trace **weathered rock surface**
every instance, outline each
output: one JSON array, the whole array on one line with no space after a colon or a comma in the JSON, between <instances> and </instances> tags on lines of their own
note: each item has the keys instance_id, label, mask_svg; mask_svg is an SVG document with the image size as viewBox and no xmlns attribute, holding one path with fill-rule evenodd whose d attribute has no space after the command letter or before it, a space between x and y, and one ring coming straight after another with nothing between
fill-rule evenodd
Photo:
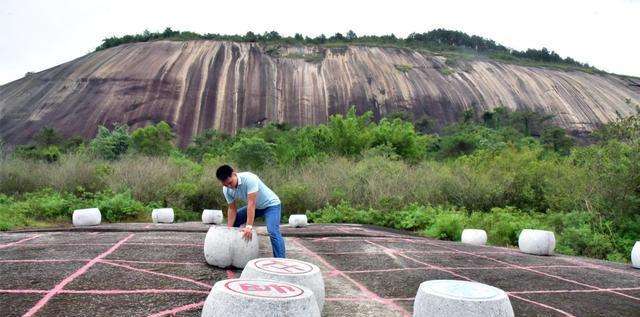
<instances>
[{"instance_id":1,"label":"weathered rock surface","mask_svg":"<svg viewBox=\"0 0 640 317\"><path fill-rule=\"evenodd\" d=\"M445 57L426 54L406 49L354 46L339 48L289 47L280 49L279 57L273 57L257 44L210 41L163 41L128 44L89 54L58 66L0 86L0 137L11 144L23 143L44 126L51 126L69 136L74 134L93 138L99 124L125 123L137 127L163 120L168 122L177 132L180 145L187 145L196 134L208 128L231 132L258 122L287 122L299 125L324 123L331 114L345 112L349 105L356 105L358 111L372 110L377 117L399 110L428 115L442 124L456 120L467 109L475 108L479 114L489 109L502 105L512 109L529 109L556 115L555 123L571 130L586 131L593 129L597 124L634 113L636 104L640 104L640 80L619 76L521 66L485 60L460 61L450 66Z\"/></svg>"}]
</instances>

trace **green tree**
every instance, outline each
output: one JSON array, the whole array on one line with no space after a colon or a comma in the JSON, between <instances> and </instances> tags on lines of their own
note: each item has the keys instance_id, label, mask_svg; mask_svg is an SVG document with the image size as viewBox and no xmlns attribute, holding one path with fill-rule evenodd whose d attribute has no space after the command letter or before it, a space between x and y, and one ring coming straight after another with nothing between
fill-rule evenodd
<instances>
[{"instance_id":1,"label":"green tree","mask_svg":"<svg viewBox=\"0 0 640 317\"><path fill-rule=\"evenodd\" d=\"M62 142L63 138L54 128L46 127L41 130L34 136L34 140L37 146L42 147L47 147L53 145L58 145Z\"/></svg>"},{"instance_id":2,"label":"green tree","mask_svg":"<svg viewBox=\"0 0 640 317\"><path fill-rule=\"evenodd\" d=\"M353 30L349 30L346 35L346 39L349 41L352 41L357 39L357 35L356 34Z\"/></svg>"},{"instance_id":3,"label":"green tree","mask_svg":"<svg viewBox=\"0 0 640 317\"><path fill-rule=\"evenodd\" d=\"M132 142L131 137L128 132L128 127L125 125L116 125L112 131L103 126L99 126L97 135L90 143L91 150L97 155L106 160L115 160L119 159L121 155L125 154L129 148Z\"/></svg>"},{"instance_id":4,"label":"green tree","mask_svg":"<svg viewBox=\"0 0 640 317\"><path fill-rule=\"evenodd\" d=\"M274 145L258 137L252 137L246 138L242 137L230 149L230 157L241 166L255 170L259 170L268 164L274 163L276 159L274 149Z\"/></svg>"},{"instance_id":5,"label":"green tree","mask_svg":"<svg viewBox=\"0 0 640 317\"><path fill-rule=\"evenodd\" d=\"M563 155L568 155L570 152L573 145L573 139L566 135L565 130L558 127L553 126L545 128L542 132L541 138L541 142L546 147L559 153Z\"/></svg>"},{"instance_id":6,"label":"green tree","mask_svg":"<svg viewBox=\"0 0 640 317\"><path fill-rule=\"evenodd\" d=\"M386 145L390 145L396 154L405 159L416 162L423 158L426 152L426 147L427 141L426 137L418 134L416 132L413 125L409 122L405 122L397 118L392 120L384 119L373 129L373 139L372 146Z\"/></svg>"},{"instance_id":7,"label":"green tree","mask_svg":"<svg viewBox=\"0 0 640 317\"><path fill-rule=\"evenodd\" d=\"M151 125L143 128L136 129L131 135L133 148L140 153L151 156L157 156L168 155L173 148L172 142L175 137L170 125L163 121L155 125Z\"/></svg>"},{"instance_id":8,"label":"green tree","mask_svg":"<svg viewBox=\"0 0 640 317\"><path fill-rule=\"evenodd\" d=\"M210 154L215 156L224 154L225 149L228 145L229 136L212 129L208 129L194 138L193 144L189 146L186 150L187 155L198 160L202 160L205 154Z\"/></svg>"},{"instance_id":9,"label":"green tree","mask_svg":"<svg viewBox=\"0 0 640 317\"><path fill-rule=\"evenodd\" d=\"M334 115L330 117L328 124L331 140L335 150L340 154L349 156L358 155L365 149L369 147L372 139L369 129L370 120L373 114L370 110L359 116L356 113L355 106L352 106L346 116L338 115Z\"/></svg>"}]
</instances>

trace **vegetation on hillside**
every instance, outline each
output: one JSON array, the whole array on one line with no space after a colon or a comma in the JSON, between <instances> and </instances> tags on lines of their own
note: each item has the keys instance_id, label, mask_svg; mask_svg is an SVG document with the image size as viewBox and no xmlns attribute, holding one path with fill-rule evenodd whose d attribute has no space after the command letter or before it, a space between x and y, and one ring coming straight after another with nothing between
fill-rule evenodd
<instances>
[{"instance_id":1,"label":"vegetation on hillside","mask_svg":"<svg viewBox=\"0 0 640 317\"><path fill-rule=\"evenodd\" d=\"M261 43L269 47L270 52L277 53L278 45L315 45L329 47L337 47L348 45L387 46L427 50L433 52L459 52L464 54L457 56L466 56L470 53L508 62L552 66L557 65L573 67L591 72L598 70L585 63L579 62L569 57L563 58L553 51L546 48L538 49L529 49L522 51L510 49L489 39L474 35L469 35L463 32L443 29L437 29L424 33L413 33L405 38L399 38L393 34L380 36L376 35L365 35L359 36L351 30L344 35L340 32L330 36L322 34L313 38L297 33L293 36L284 36L275 31L257 34L250 31L243 35L227 35L211 33L203 34L187 31L179 31L167 28L162 32L151 32L147 30L139 34L109 37L104 39L102 44L95 49L97 51L128 43L164 40L184 41L189 40L212 40L242 42ZM317 61L319 56L309 57L302 57L311 61Z\"/></svg>"},{"instance_id":2,"label":"vegetation on hillside","mask_svg":"<svg viewBox=\"0 0 640 317\"><path fill-rule=\"evenodd\" d=\"M222 163L229 163L238 169L255 171L282 199L285 214L306 212L314 222L360 222L410 230L441 239L458 239L462 229L469 226L487 230L491 244L514 245L522 228L546 228L556 232L559 252L626 262L630 250L640 233L640 116L631 117L605 126L594 134L593 145L577 147L563 129L551 125L549 117L531 112L510 112L502 107L480 115L466 111L458 123L446 127L439 133L433 133L434 121L424 117L417 119L406 113L394 113L375 123L370 112L357 115L353 109L345 115L334 115L327 124L297 128L284 124L270 124L261 128L245 129L233 136L211 130L201 133L187 149L173 147L173 134L169 125L163 122L132 131L125 126L101 127L93 140L86 141L64 138L51 129L45 129L28 145L19 146L13 153L0 155L0 230L60 222L68 223L73 209L98 206L107 221L148 220L151 208L170 205L177 211L177 220L195 220L203 208L223 208L225 204L214 170Z\"/></svg>"}]
</instances>

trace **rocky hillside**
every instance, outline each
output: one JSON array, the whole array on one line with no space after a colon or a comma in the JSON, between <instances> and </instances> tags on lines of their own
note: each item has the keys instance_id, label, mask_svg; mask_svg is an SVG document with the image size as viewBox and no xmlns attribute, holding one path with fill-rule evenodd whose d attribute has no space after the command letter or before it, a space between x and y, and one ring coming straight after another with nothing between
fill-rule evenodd
<instances>
[{"instance_id":1,"label":"rocky hillside","mask_svg":"<svg viewBox=\"0 0 640 317\"><path fill-rule=\"evenodd\" d=\"M299 125L324 123L331 114L345 112L349 105L356 105L359 111L372 110L377 118L394 111L412 111L416 116L427 115L443 124L458 119L463 111L473 108L478 114L501 105L513 109L529 109L555 115L555 123L572 131L589 131L601 123L634 113L636 105L640 105L640 80L617 76L516 65L487 60L454 60L404 49L355 46L336 48L299 47L269 48L250 43L238 43L200 40L183 42L163 41L127 44L89 54L69 62L15 81L0 87L0 137L12 145L24 142L43 127L52 126L64 134L93 137L99 124L107 125L118 122L137 127L164 120L173 126L179 137L179 143L184 146L199 132L211 128L230 132L262 122L287 122Z\"/></svg>"}]
</instances>

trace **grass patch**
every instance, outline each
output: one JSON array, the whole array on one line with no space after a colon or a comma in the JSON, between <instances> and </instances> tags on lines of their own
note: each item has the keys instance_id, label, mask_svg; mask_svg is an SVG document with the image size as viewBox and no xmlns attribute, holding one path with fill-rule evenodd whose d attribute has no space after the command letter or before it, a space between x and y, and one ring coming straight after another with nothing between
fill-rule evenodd
<instances>
[{"instance_id":1,"label":"grass patch","mask_svg":"<svg viewBox=\"0 0 640 317\"><path fill-rule=\"evenodd\" d=\"M413 67L412 65L404 64L394 64L395 69L403 73L406 73L413 69Z\"/></svg>"},{"instance_id":2,"label":"grass patch","mask_svg":"<svg viewBox=\"0 0 640 317\"><path fill-rule=\"evenodd\" d=\"M324 55L319 53L311 53L307 54L301 53L289 53L282 56L283 58L298 59L302 59L307 62L310 63L319 63L323 61L324 59Z\"/></svg>"}]
</instances>

